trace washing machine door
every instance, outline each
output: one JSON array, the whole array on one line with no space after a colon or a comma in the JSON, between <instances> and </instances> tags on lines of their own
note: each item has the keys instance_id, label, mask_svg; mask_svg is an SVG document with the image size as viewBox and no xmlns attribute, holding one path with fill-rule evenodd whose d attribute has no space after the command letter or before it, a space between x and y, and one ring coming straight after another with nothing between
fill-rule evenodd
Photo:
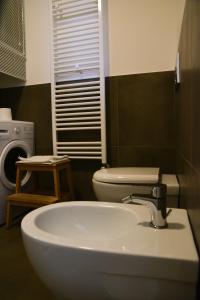
<instances>
[{"instance_id":1,"label":"washing machine door","mask_svg":"<svg viewBox=\"0 0 200 300\"><path fill-rule=\"evenodd\" d=\"M32 152L29 146L26 142L18 140L14 140L6 145L2 152L0 156L0 179L4 186L9 189L14 189L16 185L16 167L15 163L19 160L18 158L19 156L24 157L28 157L32 155ZM23 177L22 180L21 184L22 186L26 184L29 179L31 175L31 173L30 172L26 172Z\"/></svg>"}]
</instances>

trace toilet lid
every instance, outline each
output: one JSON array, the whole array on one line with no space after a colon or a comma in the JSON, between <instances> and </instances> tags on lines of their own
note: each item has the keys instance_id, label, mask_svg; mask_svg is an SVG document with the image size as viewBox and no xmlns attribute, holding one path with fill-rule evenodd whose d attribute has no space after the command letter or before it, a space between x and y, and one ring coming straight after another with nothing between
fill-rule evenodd
<instances>
[{"instance_id":1,"label":"toilet lid","mask_svg":"<svg viewBox=\"0 0 200 300\"><path fill-rule=\"evenodd\" d=\"M94 180L107 183L123 183L144 184L153 184L158 182L159 178L159 168L134 167L124 167L120 168L104 168L99 170L94 173L93 178Z\"/></svg>"}]
</instances>

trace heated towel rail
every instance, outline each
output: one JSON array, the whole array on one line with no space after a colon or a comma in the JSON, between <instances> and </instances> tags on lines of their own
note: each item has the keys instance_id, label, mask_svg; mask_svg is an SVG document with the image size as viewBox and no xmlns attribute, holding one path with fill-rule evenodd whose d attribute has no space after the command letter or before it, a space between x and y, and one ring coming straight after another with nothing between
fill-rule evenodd
<instances>
[{"instance_id":1,"label":"heated towel rail","mask_svg":"<svg viewBox=\"0 0 200 300\"><path fill-rule=\"evenodd\" d=\"M51 83L52 89L52 110L53 146L55 155L62 155L66 154L72 159L97 159L102 161L102 163L106 163L106 146L105 99L103 49L102 0L51 0L52 22L52 79Z\"/></svg>"}]
</instances>

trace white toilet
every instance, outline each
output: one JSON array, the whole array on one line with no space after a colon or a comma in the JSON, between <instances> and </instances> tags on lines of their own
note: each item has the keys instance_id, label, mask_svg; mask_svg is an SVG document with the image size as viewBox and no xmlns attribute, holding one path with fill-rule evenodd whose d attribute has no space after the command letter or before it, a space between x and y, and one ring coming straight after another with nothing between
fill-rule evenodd
<instances>
[{"instance_id":1,"label":"white toilet","mask_svg":"<svg viewBox=\"0 0 200 300\"><path fill-rule=\"evenodd\" d=\"M172 174L160 174L159 168L133 167L121 167L119 168L103 168L95 172L92 179L93 187L97 200L107 202L121 202L121 199L131 194L140 194L148 196L151 192L152 186L160 181L162 183L166 184L167 188L167 206L178 208L179 186L176 175Z\"/></svg>"}]
</instances>

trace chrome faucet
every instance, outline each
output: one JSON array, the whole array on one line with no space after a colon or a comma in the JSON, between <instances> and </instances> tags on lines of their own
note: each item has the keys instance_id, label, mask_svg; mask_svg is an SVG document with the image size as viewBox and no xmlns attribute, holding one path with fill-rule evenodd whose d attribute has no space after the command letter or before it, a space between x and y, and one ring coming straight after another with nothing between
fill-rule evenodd
<instances>
[{"instance_id":1,"label":"chrome faucet","mask_svg":"<svg viewBox=\"0 0 200 300\"><path fill-rule=\"evenodd\" d=\"M121 200L123 203L127 203L140 204L147 206L150 210L151 216L151 225L155 228L159 228L159 229L167 227L167 223L166 219L167 215L166 210L166 185L162 184L158 184L158 185L152 187L151 193L150 197L144 197L139 194L132 194L127 197L126 197Z\"/></svg>"}]
</instances>

